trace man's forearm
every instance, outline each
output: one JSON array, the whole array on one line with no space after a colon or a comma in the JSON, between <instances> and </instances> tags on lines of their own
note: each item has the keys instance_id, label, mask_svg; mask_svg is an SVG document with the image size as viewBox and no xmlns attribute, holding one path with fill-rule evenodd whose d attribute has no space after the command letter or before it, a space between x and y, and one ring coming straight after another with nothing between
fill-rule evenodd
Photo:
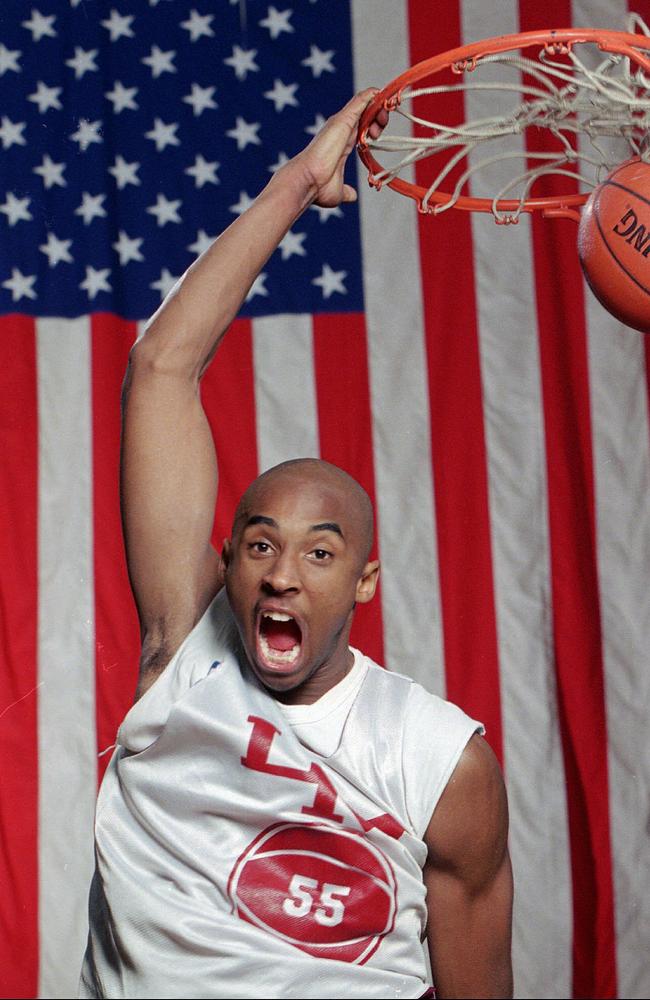
<instances>
[{"instance_id":1,"label":"man's forearm","mask_svg":"<svg viewBox=\"0 0 650 1000\"><path fill-rule=\"evenodd\" d=\"M311 202L314 192L298 163L291 161L275 175L247 211L234 221L185 273L148 324L138 346L160 367L200 377L246 296L255 279L290 227Z\"/></svg>"},{"instance_id":2,"label":"man's forearm","mask_svg":"<svg viewBox=\"0 0 650 1000\"><path fill-rule=\"evenodd\" d=\"M197 378L202 374L255 279L292 224L312 202L327 207L356 199L356 192L344 182L344 164L353 148L359 119L375 92L369 89L354 96L323 128L307 147L278 171L255 201L185 273L149 323L135 353L147 361L145 366ZM386 116L383 112L370 127L374 138L381 132Z\"/></svg>"}]
</instances>

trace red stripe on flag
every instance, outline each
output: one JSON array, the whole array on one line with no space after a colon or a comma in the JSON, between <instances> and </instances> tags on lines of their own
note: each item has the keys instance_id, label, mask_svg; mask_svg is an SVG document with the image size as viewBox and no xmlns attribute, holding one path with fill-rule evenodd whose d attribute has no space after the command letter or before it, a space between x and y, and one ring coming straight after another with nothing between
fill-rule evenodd
<instances>
[{"instance_id":1,"label":"red stripe on flag","mask_svg":"<svg viewBox=\"0 0 650 1000\"><path fill-rule=\"evenodd\" d=\"M627 6L630 13L637 13L644 21L646 25L650 26L650 0L628 0ZM627 26L625 24L617 25L618 30L627 30ZM639 31L638 26L635 31Z\"/></svg>"},{"instance_id":2,"label":"red stripe on flag","mask_svg":"<svg viewBox=\"0 0 650 1000\"><path fill-rule=\"evenodd\" d=\"M121 525L119 492L120 418L120 396L130 348L136 337L136 326L113 315L99 314L92 317L92 376L93 518L95 585L96 701L97 744L99 753L114 743L117 729L133 700L138 671L140 642L136 610L129 586ZM102 778L110 753L98 759L98 780Z\"/></svg>"},{"instance_id":3,"label":"red stripe on flag","mask_svg":"<svg viewBox=\"0 0 650 1000\"><path fill-rule=\"evenodd\" d=\"M616 963L611 850L610 840L606 719L597 560L589 379L582 276L576 250L576 227L571 223L534 218L532 222L546 445L554 634L559 714L566 777L573 893L573 996L607 998L616 996ZM544 12L544 23L570 24L571 10L567 0L548 0ZM533 0L520 0L521 31L539 28L539 8ZM566 177L549 178L543 194L578 189ZM542 149L549 139L541 130L527 137L528 149Z\"/></svg>"},{"instance_id":4,"label":"red stripe on flag","mask_svg":"<svg viewBox=\"0 0 650 1000\"><path fill-rule=\"evenodd\" d=\"M38 618L37 533L38 432L35 340L33 320L11 315L1 321L4 360L0 373L0 474L2 485L0 492L3 530L0 535L0 576L3 607L0 622L3 664L0 670L0 758L1 764L0 808L0 994L6 997L32 997L38 994L38 901L37 622Z\"/></svg>"},{"instance_id":5,"label":"red stripe on flag","mask_svg":"<svg viewBox=\"0 0 650 1000\"><path fill-rule=\"evenodd\" d=\"M314 362L318 408L320 453L322 458L344 469L362 485L375 505L375 487L366 331L365 320L363 314L315 315L313 322ZM351 638L352 642L379 663L384 663L382 614L380 598L378 593L371 603L357 607Z\"/></svg>"},{"instance_id":6,"label":"red stripe on flag","mask_svg":"<svg viewBox=\"0 0 650 1000\"><path fill-rule=\"evenodd\" d=\"M239 319L233 323L202 381L202 400L213 433L219 466L219 486L212 540L216 548L220 550L224 538L230 536L233 515L241 495L258 474L252 333L250 320Z\"/></svg>"},{"instance_id":7,"label":"red stripe on flag","mask_svg":"<svg viewBox=\"0 0 650 1000\"><path fill-rule=\"evenodd\" d=\"M469 215L453 211L437 216L419 216L419 232L430 399L432 459L433 463L447 696L475 718L485 722L489 742L503 761L499 674L488 499L487 470L472 254L472 239ZM448 4L443 17L433 17L425 4L410 4L410 55L412 64L458 45L461 37L458 4ZM437 103L441 121L463 120L463 104L461 94L442 95ZM425 183L419 164L415 172L419 183Z\"/></svg>"}]
</instances>

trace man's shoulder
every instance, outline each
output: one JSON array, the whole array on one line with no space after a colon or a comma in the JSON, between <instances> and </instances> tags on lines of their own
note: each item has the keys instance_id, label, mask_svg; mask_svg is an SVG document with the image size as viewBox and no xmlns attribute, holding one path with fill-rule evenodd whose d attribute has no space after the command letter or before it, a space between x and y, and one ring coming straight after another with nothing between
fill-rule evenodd
<instances>
[{"instance_id":1,"label":"man's shoulder","mask_svg":"<svg viewBox=\"0 0 650 1000\"><path fill-rule=\"evenodd\" d=\"M189 634L186 640L186 646L192 648L206 644L213 645L222 648L224 652L236 652L239 648L239 640L238 631L230 607L225 587L221 587L201 618Z\"/></svg>"},{"instance_id":2,"label":"man's shoulder","mask_svg":"<svg viewBox=\"0 0 650 1000\"><path fill-rule=\"evenodd\" d=\"M375 757L392 761L400 776L402 803L402 812L415 836L422 839L438 802L464 750L474 733L484 731L481 723L474 720L457 705L430 691L409 676L380 667L366 656L368 666L356 717L362 730L373 744Z\"/></svg>"},{"instance_id":3,"label":"man's shoulder","mask_svg":"<svg viewBox=\"0 0 650 1000\"><path fill-rule=\"evenodd\" d=\"M374 690L388 712L394 712L398 704L408 716L416 716L420 721L425 717L430 720L455 721L464 726L468 721L473 722L464 710L456 704L429 690L417 681L407 675L380 665L364 654L360 654L367 665L367 685ZM481 723L474 723L478 729Z\"/></svg>"}]
</instances>

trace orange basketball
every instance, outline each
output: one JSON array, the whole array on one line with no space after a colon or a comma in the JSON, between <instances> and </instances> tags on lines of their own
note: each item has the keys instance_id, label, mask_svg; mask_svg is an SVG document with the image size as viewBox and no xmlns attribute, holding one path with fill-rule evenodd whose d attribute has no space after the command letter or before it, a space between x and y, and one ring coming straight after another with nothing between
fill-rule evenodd
<instances>
[{"instance_id":1,"label":"orange basketball","mask_svg":"<svg viewBox=\"0 0 650 1000\"><path fill-rule=\"evenodd\" d=\"M583 210L578 235L578 251L583 270L591 289L604 307L614 316L629 327L645 332L650 331L650 164L635 158L617 167L592 193Z\"/></svg>"}]
</instances>

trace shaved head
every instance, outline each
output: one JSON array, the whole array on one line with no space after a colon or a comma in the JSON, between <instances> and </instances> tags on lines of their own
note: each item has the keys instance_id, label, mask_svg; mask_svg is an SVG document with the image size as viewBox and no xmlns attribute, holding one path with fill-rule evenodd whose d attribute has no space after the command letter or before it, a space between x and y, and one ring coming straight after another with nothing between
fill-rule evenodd
<instances>
[{"instance_id":1,"label":"shaved head","mask_svg":"<svg viewBox=\"0 0 650 1000\"><path fill-rule=\"evenodd\" d=\"M266 471L251 484L241 498L234 517L232 533L234 538L255 515L259 514L264 497L269 491L284 490L292 493L297 490L314 489L326 496L331 495L335 506L342 505L346 515L346 529L351 535L350 541L358 547L360 566L366 565L373 543L373 509L369 496L357 481L342 469L324 460L312 458L303 458L286 461ZM340 527L336 521L329 525L335 530Z\"/></svg>"},{"instance_id":2,"label":"shaved head","mask_svg":"<svg viewBox=\"0 0 650 1000\"><path fill-rule=\"evenodd\" d=\"M260 681L280 698L311 703L347 674L353 663L349 640L355 607L373 600L378 578L379 561L369 560L373 531L373 514L370 499L360 485L342 469L318 459L300 459L283 463L265 472L248 487L237 508L231 540L225 540L222 554L228 598L249 662Z\"/></svg>"}]
</instances>

